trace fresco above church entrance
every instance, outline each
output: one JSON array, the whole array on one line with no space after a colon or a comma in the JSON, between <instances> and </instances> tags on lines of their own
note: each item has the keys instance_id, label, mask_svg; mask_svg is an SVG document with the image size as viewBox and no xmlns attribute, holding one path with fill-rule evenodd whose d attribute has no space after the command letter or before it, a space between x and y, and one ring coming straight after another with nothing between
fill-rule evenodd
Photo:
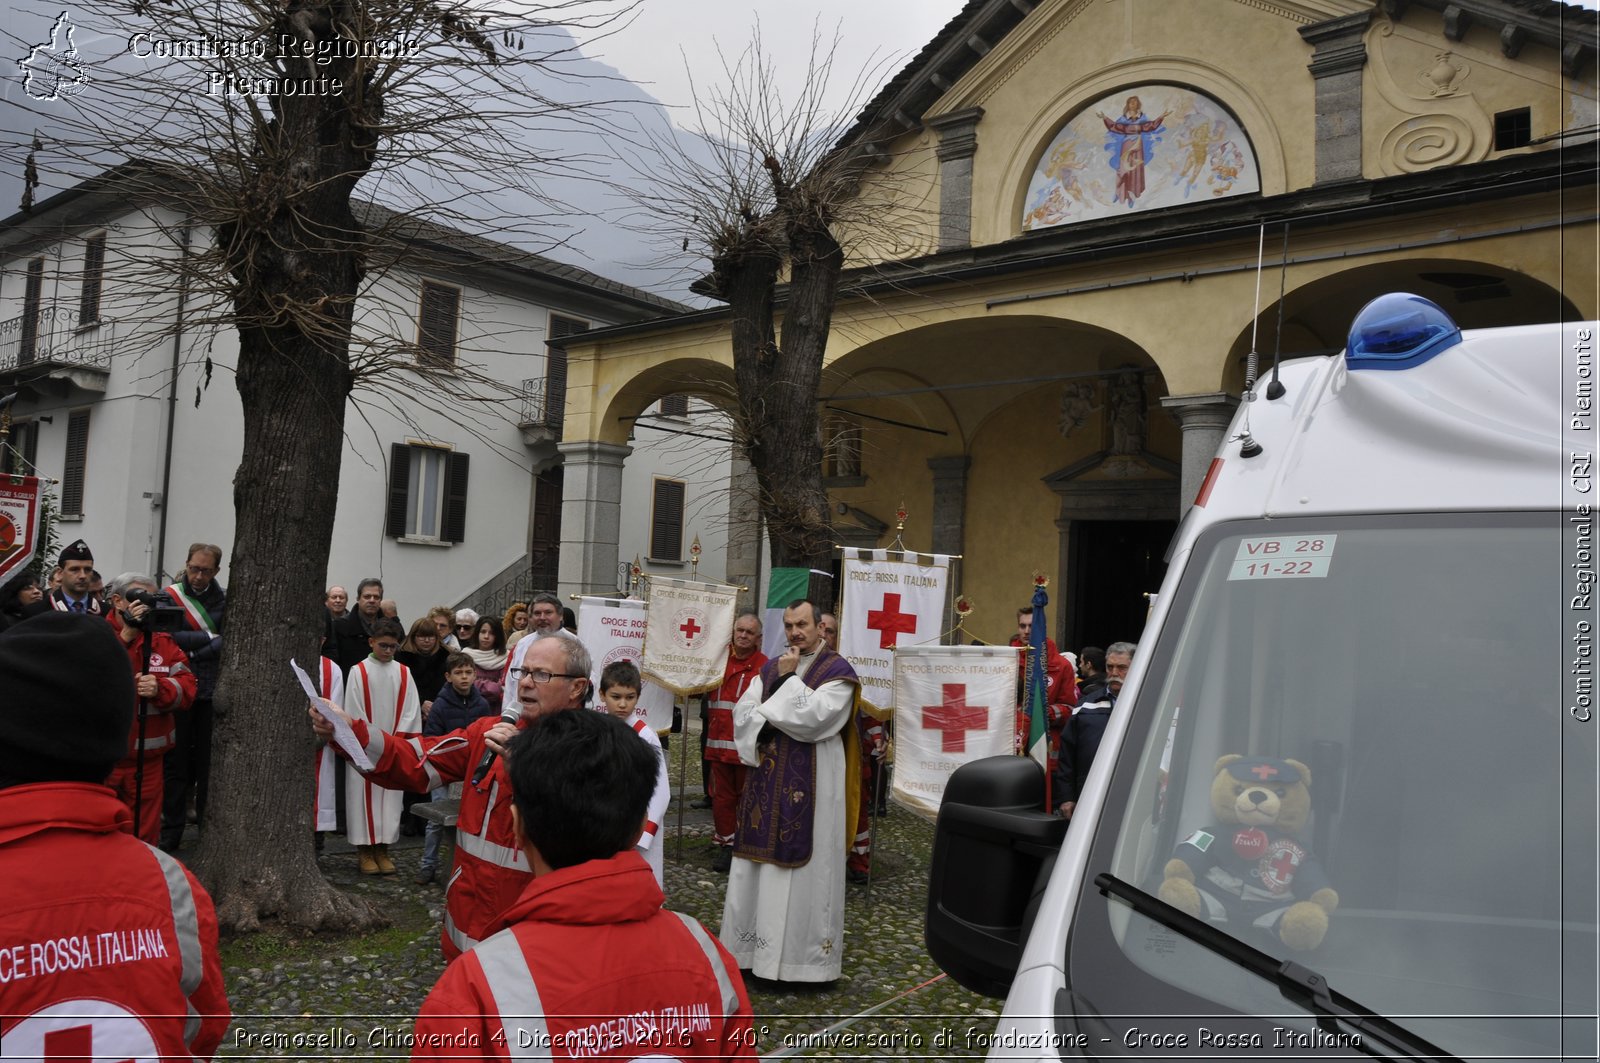
<instances>
[{"instance_id":1,"label":"fresco above church entrance","mask_svg":"<svg viewBox=\"0 0 1600 1063\"><path fill-rule=\"evenodd\" d=\"M1249 139L1232 115L1215 100L1190 88L1164 84L1147 84L1117 90L1079 109L1063 126L1040 157L1029 186L1021 227L1024 231L1057 226L1141 210L1170 207L1260 191L1259 173Z\"/></svg>"}]
</instances>

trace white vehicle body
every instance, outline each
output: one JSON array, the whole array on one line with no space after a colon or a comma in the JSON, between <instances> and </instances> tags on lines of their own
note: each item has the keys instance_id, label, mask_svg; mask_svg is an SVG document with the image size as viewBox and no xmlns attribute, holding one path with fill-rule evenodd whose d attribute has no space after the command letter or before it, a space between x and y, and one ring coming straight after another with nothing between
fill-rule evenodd
<instances>
[{"instance_id":1,"label":"white vehicle body","mask_svg":"<svg viewBox=\"0 0 1600 1063\"><path fill-rule=\"evenodd\" d=\"M1006 999L989 1051L992 1059L1403 1055L1396 1042L1293 1002L1293 993L1096 887L1106 871L1153 895L1176 839L1204 827L1214 760L1225 753L1315 759L1311 810L1341 899L1321 947L1297 954L1242 917L1209 924L1271 956L1326 976L1326 987L1398 1023L1443 1057L1596 1059L1596 737L1587 638L1593 630L1593 350L1598 327L1592 322L1485 330L1442 337L1422 356L1306 358L1281 366L1282 396L1243 402L1197 501L1176 534L1158 601L1055 861L1035 862L1047 883L1015 927L1021 953L974 946L976 927L1007 922L989 913L951 931L945 917L963 905L955 858L936 862L930 883L929 950L961 982ZM1040 814L1021 810L1016 782L1005 805L1023 849L1039 849ZM960 827L948 794L938 845L983 831ZM1531 775L1539 780L1526 808L1495 798ZM1409 297L1387 296L1357 320L1353 336ZM974 804L953 778L951 795Z\"/></svg>"}]
</instances>

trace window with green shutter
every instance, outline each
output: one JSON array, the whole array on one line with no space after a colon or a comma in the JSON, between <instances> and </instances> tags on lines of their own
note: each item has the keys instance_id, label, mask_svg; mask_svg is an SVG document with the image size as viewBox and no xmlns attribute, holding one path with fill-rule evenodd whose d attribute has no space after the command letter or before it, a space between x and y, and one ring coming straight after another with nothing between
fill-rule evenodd
<instances>
[{"instance_id":1,"label":"window with green shutter","mask_svg":"<svg viewBox=\"0 0 1600 1063\"><path fill-rule=\"evenodd\" d=\"M85 409L71 411L68 420L68 431L60 502L62 515L81 517L84 512L83 506L85 489L90 410Z\"/></svg>"}]
</instances>

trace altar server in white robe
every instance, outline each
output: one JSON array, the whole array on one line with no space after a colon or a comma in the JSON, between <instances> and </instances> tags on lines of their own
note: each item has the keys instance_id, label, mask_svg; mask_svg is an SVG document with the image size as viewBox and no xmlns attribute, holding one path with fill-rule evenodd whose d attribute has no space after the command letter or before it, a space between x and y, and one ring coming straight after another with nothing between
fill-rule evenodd
<instances>
[{"instance_id":1,"label":"altar server in white robe","mask_svg":"<svg viewBox=\"0 0 1600 1063\"><path fill-rule=\"evenodd\" d=\"M406 633L397 621L385 618L375 622L369 644L372 655L349 670L343 707L347 715L367 720L373 729L392 734L403 740L416 738L421 728L420 700L408 669L393 659ZM403 807L404 791L387 789L369 782L358 772L348 771L345 778L347 840L357 848L361 874L394 874L396 869L387 849L396 839Z\"/></svg>"},{"instance_id":2,"label":"altar server in white robe","mask_svg":"<svg viewBox=\"0 0 1600 1063\"><path fill-rule=\"evenodd\" d=\"M335 789L338 757L330 743L319 743L315 756L314 833L319 834L318 843L320 852L320 832L334 832L337 828L337 807ZM344 679L336 662L325 656L320 658L318 671L314 675L320 696L338 705L344 705Z\"/></svg>"},{"instance_id":3,"label":"altar server in white robe","mask_svg":"<svg viewBox=\"0 0 1600 1063\"><path fill-rule=\"evenodd\" d=\"M751 768L742 792L720 938L742 968L768 980L822 983L839 978L842 966L848 788L844 736L857 702L859 682L848 662L825 646L819 624L821 610L809 600L797 600L783 614L788 651L768 661L734 709L735 745L742 762Z\"/></svg>"}]
</instances>

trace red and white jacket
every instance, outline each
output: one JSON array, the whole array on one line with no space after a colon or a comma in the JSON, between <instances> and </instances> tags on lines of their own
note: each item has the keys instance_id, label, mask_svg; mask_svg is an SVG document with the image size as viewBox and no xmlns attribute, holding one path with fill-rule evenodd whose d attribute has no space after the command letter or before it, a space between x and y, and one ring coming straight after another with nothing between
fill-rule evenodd
<instances>
[{"instance_id":1,"label":"red and white jacket","mask_svg":"<svg viewBox=\"0 0 1600 1063\"><path fill-rule=\"evenodd\" d=\"M627 1059L756 1058L751 1007L734 958L697 920L662 908L663 896L640 855L631 851L550 872L535 879L489 929L491 936L449 966L421 1007L414 1032L413 1060L461 1058L584 1058Z\"/></svg>"},{"instance_id":2,"label":"red and white jacket","mask_svg":"<svg viewBox=\"0 0 1600 1063\"><path fill-rule=\"evenodd\" d=\"M429 790L455 782L464 782L456 827L455 862L447 885L441 949L447 959L453 959L485 937L494 918L516 899L528 882L532 871L517 841L511 815L512 793L503 758L496 757L490 771L476 788L468 781L485 751L484 733L501 721L499 716L488 716L441 736L396 736L371 727L366 720L352 717L351 727L375 768L364 776L373 783L393 789Z\"/></svg>"},{"instance_id":3,"label":"red and white jacket","mask_svg":"<svg viewBox=\"0 0 1600 1063\"><path fill-rule=\"evenodd\" d=\"M735 657L730 650L721 687L707 702L707 721L706 760L739 764L739 758L734 743L733 709L745 690L756 677L768 658L757 649L744 659Z\"/></svg>"},{"instance_id":4,"label":"red and white jacket","mask_svg":"<svg viewBox=\"0 0 1600 1063\"><path fill-rule=\"evenodd\" d=\"M0 880L5 883L6 903L0 907L0 1040L7 1058L62 1059L209 1059L218 1048L231 1019L218 952L218 930L212 902L200 883L176 859L132 837L130 812L108 787L57 782L16 786L0 790Z\"/></svg>"},{"instance_id":5,"label":"red and white jacket","mask_svg":"<svg viewBox=\"0 0 1600 1063\"><path fill-rule=\"evenodd\" d=\"M162 756L172 744L175 725L171 713L190 709L197 692L197 680L189 665L187 655L166 632L154 632L148 672L158 680L158 694L149 701L144 730L143 754L150 757ZM143 672L142 636L131 644L124 644L134 676ZM140 755L138 721L136 717L130 729L128 759ZM106 618L119 636L123 628L123 622L114 612Z\"/></svg>"}]
</instances>

